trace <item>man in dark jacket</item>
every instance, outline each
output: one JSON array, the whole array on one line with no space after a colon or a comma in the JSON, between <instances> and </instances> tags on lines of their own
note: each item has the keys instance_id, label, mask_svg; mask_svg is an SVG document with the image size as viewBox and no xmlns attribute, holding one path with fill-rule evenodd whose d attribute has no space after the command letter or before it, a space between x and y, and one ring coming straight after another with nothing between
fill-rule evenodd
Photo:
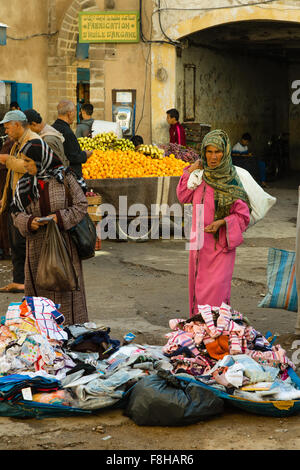
<instances>
[{"instance_id":1,"label":"man in dark jacket","mask_svg":"<svg viewBox=\"0 0 300 470\"><path fill-rule=\"evenodd\" d=\"M94 109L92 104L88 103L84 103L81 108L80 113L82 118L80 123L77 126L76 133L76 137L78 138L83 137L87 137L91 136L92 124L93 126L94 119L92 118L93 110Z\"/></svg>"},{"instance_id":2,"label":"man in dark jacket","mask_svg":"<svg viewBox=\"0 0 300 470\"><path fill-rule=\"evenodd\" d=\"M59 102L57 107L58 113L58 119L51 125L62 134L65 140L64 143L64 151L66 156L69 161L71 167L79 178L82 177L82 164L85 163L92 153L92 151L82 151L75 135L70 126L72 125L75 119L76 115L76 108L73 102L65 100Z\"/></svg>"}]
</instances>

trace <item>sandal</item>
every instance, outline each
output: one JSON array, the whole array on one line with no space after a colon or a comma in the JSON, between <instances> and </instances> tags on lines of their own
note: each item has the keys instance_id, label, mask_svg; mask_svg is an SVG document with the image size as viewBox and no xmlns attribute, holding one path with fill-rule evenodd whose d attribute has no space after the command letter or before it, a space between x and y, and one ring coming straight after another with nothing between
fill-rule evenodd
<instances>
[{"instance_id":1,"label":"sandal","mask_svg":"<svg viewBox=\"0 0 300 470\"><path fill-rule=\"evenodd\" d=\"M24 293L24 288L16 288L14 284L10 284L4 287L0 288L0 293Z\"/></svg>"}]
</instances>

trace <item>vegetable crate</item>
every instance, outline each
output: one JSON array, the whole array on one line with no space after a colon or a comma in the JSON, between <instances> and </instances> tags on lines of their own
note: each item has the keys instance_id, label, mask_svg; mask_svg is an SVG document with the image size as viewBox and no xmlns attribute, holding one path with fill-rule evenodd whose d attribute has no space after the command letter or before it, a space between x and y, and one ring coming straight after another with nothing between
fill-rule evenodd
<instances>
[{"instance_id":1,"label":"vegetable crate","mask_svg":"<svg viewBox=\"0 0 300 470\"><path fill-rule=\"evenodd\" d=\"M95 223L95 227L101 220L101 215L97 215L97 210L99 206L102 202L102 197L99 195L95 196L89 196L87 197L88 205L88 212L92 221ZM100 251L101 249L101 240L99 237L98 231L97 234L97 238L95 247L95 251Z\"/></svg>"}]
</instances>

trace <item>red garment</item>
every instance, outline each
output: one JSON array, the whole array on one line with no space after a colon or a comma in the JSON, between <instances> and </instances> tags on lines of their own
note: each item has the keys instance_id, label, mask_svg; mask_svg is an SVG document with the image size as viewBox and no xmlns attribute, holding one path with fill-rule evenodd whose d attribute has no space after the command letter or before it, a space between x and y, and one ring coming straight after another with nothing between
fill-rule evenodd
<instances>
[{"instance_id":1,"label":"red garment","mask_svg":"<svg viewBox=\"0 0 300 470\"><path fill-rule=\"evenodd\" d=\"M185 131L182 125L178 122L175 124L173 124L171 125L169 130L170 134L170 143L173 143L178 144L184 146L186 146L186 136Z\"/></svg>"}]
</instances>

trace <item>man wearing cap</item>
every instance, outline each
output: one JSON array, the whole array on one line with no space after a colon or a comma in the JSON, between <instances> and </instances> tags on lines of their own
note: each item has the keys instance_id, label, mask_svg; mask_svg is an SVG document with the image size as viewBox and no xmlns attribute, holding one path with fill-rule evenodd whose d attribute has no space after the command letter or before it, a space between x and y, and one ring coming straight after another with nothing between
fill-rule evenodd
<instances>
[{"instance_id":1,"label":"man wearing cap","mask_svg":"<svg viewBox=\"0 0 300 470\"><path fill-rule=\"evenodd\" d=\"M51 126L45 123L40 115L35 109L29 109L24 111L28 121L30 129L38 134L48 145L53 151L60 159L65 167L69 167L69 162L66 157L63 146L65 139L61 133Z\"/></svg>"},{"instance_id":2,"label":"man wearing cap","mask_svg":"<svg viewBox=\"0 0 300 470\"><path fill-rule=\"evenodd\" d=\"M0 124L4 124L5 132L14 142L9 154L4 154L0 155L0 163L4 164L8 170L2 198L0 202L0 213L8 212L8 226L13 268L13 282L4 287L0 288L0 292L10 293L13 292L24 292L24 268L26 253L26 242L18 230L13 223L10 211L10 207L15 191L18 180L26 173L23 160L20 151L27 141L33 139L40 138L38 135L30 130L26 116L21 110L13 110L6 113Z\"/></svg>"}]
</instances>

